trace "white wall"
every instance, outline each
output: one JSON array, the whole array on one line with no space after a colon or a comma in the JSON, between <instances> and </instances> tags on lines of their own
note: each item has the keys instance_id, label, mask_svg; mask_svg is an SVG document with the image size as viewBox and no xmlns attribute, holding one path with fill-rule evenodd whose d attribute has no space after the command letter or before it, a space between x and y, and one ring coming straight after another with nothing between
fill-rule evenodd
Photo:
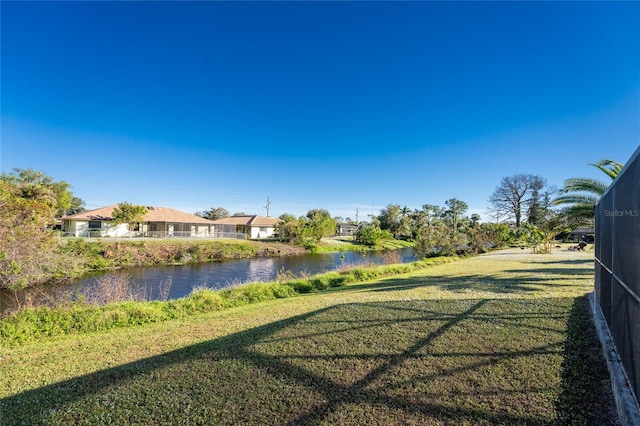
<instances>
[{"instance_id":1,"label":"white wall","mask_svg":"<svg viewBox=\"0 0 640 426\"><path fill-rule=\"evenodd\" d=\"M128 236L128 228L126 224L122 224L117 227L107 222L101 222L102 227L101 230L101 236L110 237L115 237ZM65 231L77 237L89 237L89 221L77 221L71 220L68 227ZM94 237L98 235L90 235ZM92 230L93 233L96 230Z\"/></svg>"},{"instance_id":2,"label":"white wall","mask_svg":"<svg viewBox=\"0 0 640 426\"><path fill-rule=\"evenodd\" d=\"M115 226L110 223L102 222L102 236L109 237L120 237L129 236L128 228L128 224L122 224Z\"/></svg>"},{"instance_id":3,"label":"white wall","mask_svg":"<svg viewBox=\"0 0 640 426\"><path fill-rule=\"evenodd\" d=\"M258 227L251 227L251 234L250 238L252 239L267 238L272 237L274 233L274 227L266 227L262 228Z\"/></svg>"}]
</instances>

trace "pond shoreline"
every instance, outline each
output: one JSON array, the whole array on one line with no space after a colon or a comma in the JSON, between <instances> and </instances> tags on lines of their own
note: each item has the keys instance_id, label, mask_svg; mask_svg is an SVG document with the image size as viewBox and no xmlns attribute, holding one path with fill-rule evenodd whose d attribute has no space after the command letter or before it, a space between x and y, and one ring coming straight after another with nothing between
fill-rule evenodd
<instances>
[{"instance_id":1,"label":"pond shoreline","mask_svg":"<svg viewBox=\"0 0 640 426\"><path fill-rule=\"evenodd\" d=\"M40 306L51 306L75 300L93 300L96 288L104 287L110 281L119 283L119 293L126 293L136 300L153 300L174 299L188 295L195 288L208 288L219 289L247 282L276 280L280 274L305 276L339 268L343 265L366 262L381 263L378 252L353 244L341 243L337 246L343 250L331 250L331 243L325 243L319 253L314 253L301 247L287 244L270 242L213 242L205 243L188 241L148 242L95 241L90 244L83 240L81 248L85 252L93 252L93 262L112 262L116 259L130 259L128 263L97 269L86 270L73 278L53 281L19 290L0 289L0 318L25 308ZM407 248L394 255L400 258L408 255Z\"/></svg>"},{"instance_id":2,"label":"pond shoreline","mask_svg":"<svg viewBox=\"0 0 640 426\"><path fill-rule=\"evenodd\" d=\"M297 256L312 253L325 253L354 251L358 252L411 247L413 244L402 241L389 241L379 247L373 247L362 245L352 240L334 237L323 239L313 250L301 246L274 240L191 239L187 238L155 239L103 239L74 238L61 240L60 250L70 257L74 258L75 271L61 273L57 279L54 275L43 285L64 283L90 276L97 272L109 271L148 266L181 265L207 263L228 260Z\"/></svg>"},{"instance_id":3,"label":"pond shoreline","mask_svg":"<svg viewBox=\"0 0 640 426\"><path fill-rule=\"evenodd\" d=\"M244 241L216 239L205 240L183 239L129 239L65 238L58 240L58 251L64 260L57 269L48 272L48 277L39 277L39 282L31 282L15 290L50 285L56 285L90 276L96 272L111 271L146 266L169 265L179 265L214 262L229 259L241 259L299 255L308 252L305 248L281 242L269 241ZM11 289L0 284L0 290Z\"/></svg>"}]
</instances>

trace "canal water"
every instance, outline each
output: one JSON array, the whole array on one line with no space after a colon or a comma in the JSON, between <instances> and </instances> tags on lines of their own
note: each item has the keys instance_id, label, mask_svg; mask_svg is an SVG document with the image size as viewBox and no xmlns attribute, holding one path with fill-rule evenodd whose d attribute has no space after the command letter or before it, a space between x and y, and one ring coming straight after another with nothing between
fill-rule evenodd
<instances>
[{"instance_id":1,"label":"canal water","mask_svg":"<svg viewBox=\"0 0 640 426\"><path fill-rule=\"evenodd\" d=\"M20 306L34 306L51 305L63 300L70 300L80 294L91 294L93 290L111 279L116 280L124 275L127 284L137 289L137 294L144 295L145 300L177 299L188 295L195 289L205 288L220 289L244 283L274 281L280 272L297 276L317 274L359 264L383 264L386 252L369 251L360 253L356 252L309 254L294 256L244 259L195 264L129 268L114 272L97 274L65 285L47 285L15 293L6 289L0 290L0 314L5 315ZM405 263L417 260L411 248L404 248L396 251Z\"/></svg>"}]
</instances>

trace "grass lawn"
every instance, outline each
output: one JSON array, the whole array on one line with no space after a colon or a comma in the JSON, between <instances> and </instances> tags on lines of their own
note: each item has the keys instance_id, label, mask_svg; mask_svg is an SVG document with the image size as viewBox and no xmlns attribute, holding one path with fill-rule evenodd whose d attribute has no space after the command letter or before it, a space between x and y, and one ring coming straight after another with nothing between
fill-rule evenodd
<instances>
[{"instance_id":1,"label":"grass lawn","mask_svg":"<svg viewBox=\"0 0 640 426\"><path fill-rule=\"evenodd\" d=\"M386 250L392 250L401 248L412 247L414 243L402 240L390 239L381 241L379 245L375 247L365 245L358 242L351 236L341 236L339 237L331 237L323 238L317 246L312 251L316 253L324 253L350 251Z\"/></svg>"},{"instance_id":2,"label":"grass lawn","mask_svg":"<svg viewBox=\"0 0 640 426\"><path fill-rule=\"evenodd\" d=\"M235 424L279 425L284 424L348 424L485 425L613 424L608 375L589 317L586 293L592 291L593 254L563 251L548 255L534 255L518 249L501 251L408 274L287 299L280 299L185 319L94 334L49 339L38 343L1 349L0 370L1 424Z\"/></svg>"}]
</instances>

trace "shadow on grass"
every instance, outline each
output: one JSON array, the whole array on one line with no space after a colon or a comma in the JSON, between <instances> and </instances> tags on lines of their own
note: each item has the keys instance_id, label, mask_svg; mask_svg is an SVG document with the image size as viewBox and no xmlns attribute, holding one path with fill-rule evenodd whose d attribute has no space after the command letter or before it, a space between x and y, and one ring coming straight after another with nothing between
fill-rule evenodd
<instances>
[{"instance_id":1,"label":"shadow on grass","mask_svg":"<svg viewBox=\"0 0 640 426\"><path fill-rule=\"evenodd\" d=\"M106 424L380 424L552 424L556 417L568 419L575 398L559 406L568 413L558 415L552 401L560 395L560 373L566 326L574 300L557 298L532 300L483 299L364 303L338 305L131 363L28 391L0 400L3 424ZM579 395L589 389L578 389Z\"/></svg>"},{"instance_id":2,"label":"shadow on grass","mask_svg":"<svg viewBox=\"0 0 640 426\"><path fill-rule=\"evenodd\" d=\"M548 274L542 273L537 276L531 275L531 271L521 270L505 271L514 274L522 273L522 275L506 276L502 275L480 274L458 275L454 277L447 275L431 275L423 277L381 279L380 281L370 284L358 284L358 289L381 292L390 291L410 290L422 287L436 287L442 290L454 292L482 291L507 294L512 293L527 293L540 291L546 285L554 288L563 287L573 287L575 284L566 284L567 278L560 275L570 273L565 269L558 270L558 277L549 276L552 272L551 268ZM573 276L582 275L578 278L588 278L589 275L576 274Z\"/></svg>"},{"instance_id":3,"label":"shadow on grass","mask_svg":"<svg viewBox=\"0 0 640 426\"><path fill-rule=\"evenodd\" d=\"M581 265L587 268L593 269L594 260L593 258L581 259L574 259L552 260L525 260L524 263L535 264L562 264L577 265Z\"/></svg>"},{"instance_id":4,"label":"shadow on grass","mask_svg":"<svg viewBox=\"0 0 640 426\"><path fill-rule=\"evenodd\" d=\"M504 270L497 274L482 273L463 275L440 275L414 276L409 279L400 277L383 278L370 284L357 284L358 289L378 292L410 290L422 287L435 287L439 289L454 292L482 291L507 294L514 293L530 293L544 290L544 287L573 287L575 284L567 284L567 277L579 279L594 277L593 260L586 259L576 259L563 261L529 261L525 263L546 264L568 264L570 267L540 267ZM350 287L336 289L337 291L350 290Z\"/></svg>"},{"instance_id":5,"label":"shadow on grass","mask_svg":"<svg viewBox=\"0 0 640 426\"><path fill-rule=\"evenodd\" d=\"M614 402L609 375L606 363L593 321L591 317L588 295L575 299L571 308L569 320L567 326L567 336L564 356L562 364L562 391L557 402L558 418L558 424L613 425L618 425L616 408Z\"/></svg>"}]
</instances>

